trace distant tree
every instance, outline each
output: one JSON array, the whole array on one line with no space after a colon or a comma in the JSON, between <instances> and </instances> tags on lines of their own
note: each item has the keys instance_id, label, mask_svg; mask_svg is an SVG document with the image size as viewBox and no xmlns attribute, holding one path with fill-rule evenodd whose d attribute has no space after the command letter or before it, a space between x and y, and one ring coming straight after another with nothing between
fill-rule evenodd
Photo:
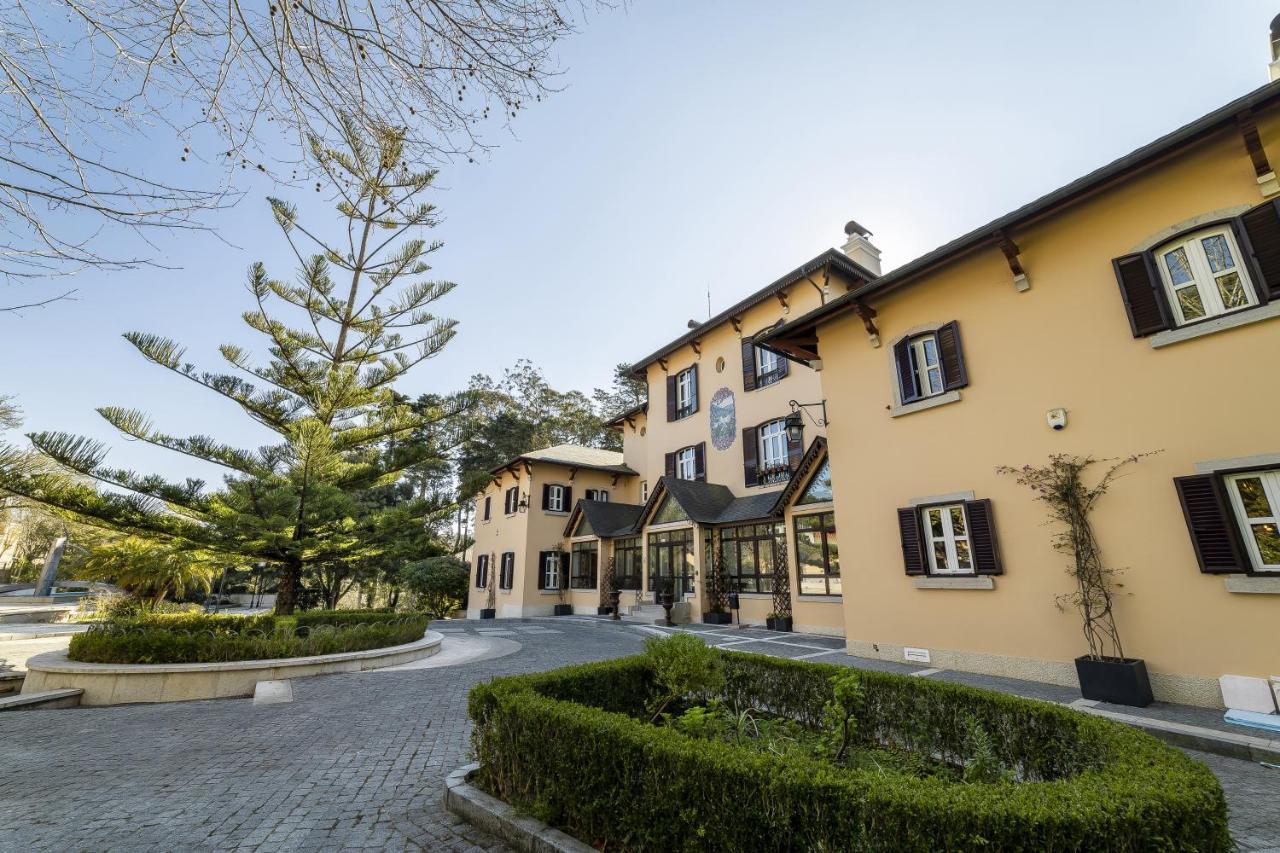
<instances>
[{"instance_id":1,"label":"distant tree","mask_svg":"<svg viewBox=\"0 0 1280 853\"><path fill-rule=\"evenodd\" d=\"M430 614L434 618L444 618L465 603L469 582L469 567L463 560L450 556L439 556L406 565L402 572L403 584L417 596L418 607Z\"/></svg>"},{"instance_id":2,"label":"distant tree","mask_svg":"<svg viewBox=\"0 0 1280 853\"><path fill-rule=\"evenodd\" d=\"M33 465L27 453L0 446L0 488L122 533L165 544L232 555L238 563L271 562L278 570L277 613L292 613L305 578L317 567L370 559L386 544L367 536L386 508L363 498L371 490L397 483L405 471L426 462L430 447L398 439L455 415L464 404L446 397L435 408L414 408L392 389L395 382L416 365L440 352L454 334L454 321L435 318L430 308L455 285L427 279L429 255L441 247L418 236L437 223L435 208L419 198L431 185L436 173L408 168L404 129L383 128L368 139L354 122L344 123L346 149L329 148L313 138L313 155L329 176L345 226L336 240L327 241L299 223L293 206L272 198L271 209L301 268L295 283L271 279L262 263L251 267L248 285L256 307L243 315L247 325L266 338L267 364L258 364L241 346L223 345L220 353L239 374L205 372L186 362L184 348L168 338L133 331L125 336L146 359L236 403L251 419L278 434L280 442L251 451L230 446L204 435L178 437L156 430L142 411L103 407L98 412L126 436L212 463L229 471L222 490L209 494L201 480L177 482L105 466L106 449L95 440L46 431L28 436L44 458L82 477L112 486L108 492L79 481L67 482ZM422 526L450 507L418 499L396 507Z\"/></svg>"},{"instance_id":3,"label":"distant tree","mask_svg":"<svg viewBox=\"0 0 1280 853\"><path fill-rule=\"evenodd\" d=\"M647 398L647 383L633 376L631 364L621 363L615 366L610 388L596 388L593 393L593 403L600 418L607 421L646 402Z\"/></svg>"}]
</instances>

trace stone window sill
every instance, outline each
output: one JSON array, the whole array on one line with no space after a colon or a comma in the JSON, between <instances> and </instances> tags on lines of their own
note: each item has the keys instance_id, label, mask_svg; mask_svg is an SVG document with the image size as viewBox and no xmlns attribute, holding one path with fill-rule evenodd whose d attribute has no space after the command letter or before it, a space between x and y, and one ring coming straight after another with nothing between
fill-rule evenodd
<instances>
[{"instance_id":1,"label":"stone window sill","mask_svg":"<svg viewBox=\"0 0 1280 853\"><path fill-rule=\"evenodd\" d=\"M961 576L953 577L931 576L913 577L913 586L918 589L953 589L976 590L989 590L994 589L994 578L987 576Z\"/></svg>"},{"instance_id":2,"label":"stone window sill","mask_svg":"<svg viewBox=\"0 0 1280 853\"><path fill-rule=\"evenodd\" d=\"M957 389L945 393L903 405L894 405L889 412L891 417L899 417L957 402L961 400L961 393Z\"/></svg>"},{"instance_id":3,"label":"stone window sill","mask_svg":"<svg viewBox=\"0 0 1280 853\"><path fill-rule=\"evenodd\" d=\"M1233 593L1268 594L1280 594L1280 576L1271 577L1239 575L1233 575L1225 578L1224 583L1227 591Z\"/></svg>"},{"instance_id":4,"label":"stone window sill","mask_svg":"<svg viewBox=\"0 0 1280 853\"><path fill-rule=\"evenodd\" d=\"M842 596L838 595L814 595L799 593L797 599L797 603L842 603Z\"/></svg>"},{"instance_id":5,"label":"stone window sill","mask_svg":"<svg viewBox=\"0 0 1280 853\"><path fill-rule=\"evenodd\" d=\"M743 592L738 594L740 599L753 600L767 600L772 598L772 593L753 593Z\"/></svg>"},{"instance_id":6,"label":"stone window sill","mask_svg":"<svg viewBox=\"0 0 1280 853\"><path fill-rule=\"evenodd\" d=\"M1185 326L1156 333L1150 337L1151 348L1160 348L1229 329L1264 321L1280 316L1280 300L1265 305Z\"/></svg>"}]
</instances>

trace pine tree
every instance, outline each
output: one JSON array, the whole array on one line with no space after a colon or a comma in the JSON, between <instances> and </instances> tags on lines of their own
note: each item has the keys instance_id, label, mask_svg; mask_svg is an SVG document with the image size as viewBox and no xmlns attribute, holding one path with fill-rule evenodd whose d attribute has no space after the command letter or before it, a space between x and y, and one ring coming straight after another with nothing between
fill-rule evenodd
<instances>
[{"instance_id":1,"label":"pine tree","mask_svg":"<svg viewBox=\"0 0 1280 853\"><path fill-rule=\"evenodd\" d=\"M301 265L296 284L271 278L260 262L249 268L248 286L256 307L242 315L246 324L267 339L265 364L237 345L219 348L234 372L206 372L185 361L185 349L169 338L135 331L124 336L147 360L238 404L247 416L281 436L278 443L247 451L202 435L180 437L157 430L146 413L108 406L97 411L124 435L226 468L224 487L211 493L197 478L176 482L107 466L102 443L61 432L32 433L28 436L39 453L81 477L53 477L14 448L0 448L0 488L114 531L213 550L247 562L265 560L279 564L278 613L292 613L304 577L320 566L364 561L390 548L404 518L420 527L443 508L422 498L398 504L396 524L381 516L388 508L362 499L369 491L396 483L406 469L422 465L435 450L422 442L396 440L458 414L466 399L440 396L432 407L413 406L392 387L409 369L440 352L455 333L455 321L433 317L429 307L452 290L453 283L429 280L427 258L441 247L418 236L438 223L435 208L419 199L432 186L435 170L413 170L403 161L404 131L384 127L366 139L352 122L344 122L345 151L311 140L312 152L331 182L345 227L338 241L327 241L299 223L296 208L279 199L269 198L272 213Z\"/></svg>"}]
</instances>

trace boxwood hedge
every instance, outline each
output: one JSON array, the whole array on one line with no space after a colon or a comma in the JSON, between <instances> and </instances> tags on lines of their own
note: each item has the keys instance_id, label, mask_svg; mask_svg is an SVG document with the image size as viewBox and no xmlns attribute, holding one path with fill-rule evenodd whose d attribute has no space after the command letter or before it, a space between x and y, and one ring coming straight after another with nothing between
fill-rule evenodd
<instances>
[{"instance_id":1,"label":"boxwood hedge","mask_svg":"<svg viewBox=\"0 0 1280 853\"><path fill-rule=\"evenodd\" d=\"M481 766L476 781L494 795L602 849L743 851L862 850L1214 851L1231 849L1225 800L1217 780L1206 767L1138 730L1050 704L949 683L860 670L865 696L857 731L868 743L894 744L953 762L965 759L967 718L975 717L990 734L1002 760L1020 782L966 783L841 768L803 755L779 757L712 740L697 740L640 718L653 687L646 659L637 657L491 681L473 688L470 699L474 747ZM722 652L727 678L720 698L731 708L758 708L816 725L831 691L829 679L845 667Z\"/></svg>"}]
</instances>

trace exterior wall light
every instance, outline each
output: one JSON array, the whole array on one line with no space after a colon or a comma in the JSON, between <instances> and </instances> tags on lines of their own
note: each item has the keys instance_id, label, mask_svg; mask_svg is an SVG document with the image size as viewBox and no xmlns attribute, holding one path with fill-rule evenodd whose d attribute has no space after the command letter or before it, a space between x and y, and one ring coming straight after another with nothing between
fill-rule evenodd
<instances>
[{"instance_id":1,"label":"exterior wall light","mask_svg":"<svg viewBox=\"0 0 1280 853\"><path fill-rule=\"evenodd\" d=\"M785 428L790 441L797 443L803 439L803 432L804 426L802 412L817 426L825 428L829 426L827 416L825 400L814 403L802 404L792 399L789 403L792 412L785 418ZM820 419L816 418L806 410L817 407L821 407L822 415Z\"/></svg>"}]
</instances>

